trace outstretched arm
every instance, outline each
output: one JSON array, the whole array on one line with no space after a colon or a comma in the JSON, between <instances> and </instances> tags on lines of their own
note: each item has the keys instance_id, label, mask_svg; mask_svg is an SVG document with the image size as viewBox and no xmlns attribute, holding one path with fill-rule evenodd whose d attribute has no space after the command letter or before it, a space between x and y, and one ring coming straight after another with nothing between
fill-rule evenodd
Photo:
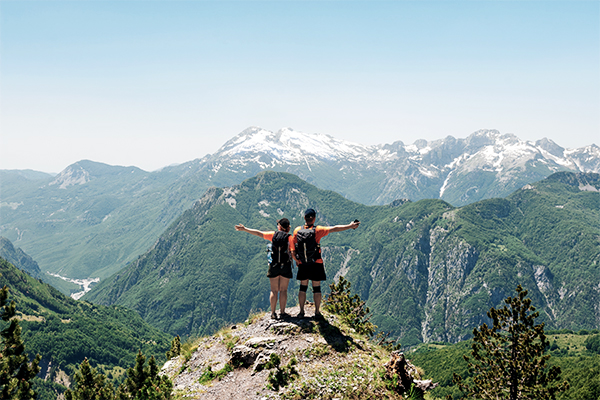
<instances>
[{"instance_id":1,"label":"outstretched arm","mask_svg":"<svg viewBox=\"0 0 600 400\"><path fill-rule=\"evenodd\" d=\"M267 233L259 230L247 228L243 225L241 224L235 225L235 231L241 231L249 233L253 235L264 239L264 234Z\"/></svg>"},{"instance_id":2,"label":"outstretched arm","mask_svg":"<svg viewBox=\"0 0 600 400\"><path fill-rule=\"evenodd\" d=\"M346 225L338 225L330 227L330 233L333 232L339 232L344 231L350 229L355 229L359 226L360 222L359 221L355 221L351 223Z\"/></svg>"}]
</instances>

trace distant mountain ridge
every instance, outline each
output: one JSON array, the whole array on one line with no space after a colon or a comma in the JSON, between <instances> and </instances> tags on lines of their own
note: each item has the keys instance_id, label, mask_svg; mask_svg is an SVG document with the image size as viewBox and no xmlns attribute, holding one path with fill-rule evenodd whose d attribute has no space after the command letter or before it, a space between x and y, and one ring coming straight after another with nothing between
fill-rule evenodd
<instances>
[{"instance_id":1,"label":"distant mountain ridge","mask_svg":"<svg viewBox=\"0 0 600 400\"><path fill-rule=\"evenodd\" d=\"M438 199L399 202L386 206L366 206L349 200L331 191L319 189L291 174L267 171L232 187L211 189L167 229L149 250L117 274L101 283L83 298L102 304L119 304L138 311L149 323L172 334L189 335L211 333L225 324L245 319L254 309L267 309L269 284L266 278L265 241L232 230L236 223L263 230L273 229L276 219L286 215L295 227L301 223L303 210L310 206L317 210L319 225L333 225L347 223L357 218L362 221L359 230L330 234L321 242L328 275L324 288L338 276L345 276L372 310L374 324L398 337L404 345L433 341L454 342L470 337L473 327L489 321L485 313L513 292L518 283L528 289L548 328L590 329L600 324L600 247L597 239L600 235L600 174L557 173L542 181L527 185L507 197L484 200L459 208ZM291 281L288 298L294 306L297 294L297 282Z\"/></svg>"},{"instance_id":2,"label":"distant mountain ridge","mask_svg":"<svg viewBox=\"0 0 600 400\"><path fill-rule=\"evenodd\" d=\"M367 205L391 203L397 199L441 198L456 206L492 197L503 197L526 184L540 180L557 171L600 172L600 149L595 145L568 151L546 138L534 143L521 141L513 135L503 135L496 131L477 131L465 139L447 138L430 142L419 139L409 146L399 142L376 146L367 146L340 140L324 134L307 134L287 128L274 133L256 127L247 129L228 141L215 153L193 161L151 172L132 167L113 166L85 160L72 164L55 176L31 171L0 171L2 198L0 202L0 233L36 259L43 273L49 272L74 279L106 278L146 251L165 229L212 186L223 187L235 185L267 169L292 173L321 188L335 191L347 198Z\"/></svg>"},{"instance_id":3,"label":"distant mountain ridge","mask_svg":"<svg viewBox=\"0 0 600 400\"><path fill-rule=\"evenodd\" d=\"M340 140L324 134L308 134L285 128L275 133L253 126L230 140L215 153L186 165L193 168L194 164L207 166L215 178L223 168L229 173L244 173L270 169L293 173L320 187L338 192L353 200L366 204L385 204L399 198L418 200L424 198L440 198L458 206L491 197L501 197L529 182L539 180L557 171L568 170L575 172L600 172L600 148L594 145L572 150L565 149L546 138L533 142L522 141L512 134L502 134L494 130L480 130L463 139L448 138L432 141L418 140L408 146L400 141L389 144L368 146ZM365 191L359 187L366 184L374 190Z\"/></svg>"}]
</instances>

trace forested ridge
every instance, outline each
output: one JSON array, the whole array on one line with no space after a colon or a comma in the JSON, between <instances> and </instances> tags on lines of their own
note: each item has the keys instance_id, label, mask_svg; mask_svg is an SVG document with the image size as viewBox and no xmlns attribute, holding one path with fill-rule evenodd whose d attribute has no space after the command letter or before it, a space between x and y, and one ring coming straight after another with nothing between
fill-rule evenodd
<instances>
[{"instance_id":1,"label":"forested ridge","mask_svg":"<svg viewBox=\"0 0 600 400\"><path fill-rule=\"evenodd\" d=\"M459 208L440 200L398 201L386 206L366 206L348 200L333 192L319 189L290 174L266 172L231 188L212 188L165 231L150 250L117 274L98 285L86 298L102 304L120 304L138 311L151 324L172 334L190 335L207 334L230 322L244 320L252 311L268 308L268 282L266 278L265 241L233 231L236 223L263 230L275 229L275 220L283 216L288 217L294 226L300 225L302 212L309 206L318 210L317 225L344 224L358 218L361 222L360 229L328 235L322 242L329 284L336 276L345 275L373 311L373 322L406 345L435 341L455 342L470 338L472 328L487 320L486 312L520 284L527 288L541 311L540 319L553 329L589 329L598 326L600 315L597 308L600 261L600 247L598 243L600 213L599 174L558 173L543 181L528 185L504 199L489 199ZM297 290L296 282L291 281L289 301L293 304Z\"/></svg>"},{"instance_id":2,"label":"forested ridge","mask_svg":"<svg viewBox=\"0 0 600 400\"><path fill-rule=\"evenodd\" d=\"M64 391L64 387L53 382L67 383L74 374L83 360L87 359L92 366L116 381L122 380L125 369L135 364L137 352L141 351L148 356L153 355L161 362L165 360L164 353L168 350L171 337L143 321L137 313L120 306L102 306L83 301L78 301L64 295L51 286L36 279L6 261L0 258L0 287L9 287L9 300L16 303L17 317L22 330L22 338L30 357L38 354L42 355L40 377L45 378L45 382L40 380L36 381L36 389L44 395L41 399L56 399L56 393ZM4 328L4 324L0 321L0 329Z\"/></svg>"}]
</instances>

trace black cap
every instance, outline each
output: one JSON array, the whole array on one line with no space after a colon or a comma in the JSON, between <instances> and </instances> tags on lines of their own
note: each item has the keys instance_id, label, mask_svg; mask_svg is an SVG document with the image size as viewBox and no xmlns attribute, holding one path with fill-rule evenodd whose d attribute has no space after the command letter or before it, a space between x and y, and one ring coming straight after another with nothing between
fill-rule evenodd
<instances>
[{"instance_id":1,"label":"black cap","mask_svg":"<svg viewBox=\"0 0 600 400\"><path fill-rule=\"evenodd\" d=\"M282 228L287 229L290 227L290 222L287 218L283 218L277 221L277 222Z\"/></svg>"},{"instance_id":2,"label":"black cap","mask_svg":"<svg viewBox=\"0 0 600 400\"><path fill-rule=\"evenodd\" d=\"M316 211L314 209L310 208L306 210L304 214L305 218L308 217L315 217L316 215Z\"/></svg>"}]
</instances>

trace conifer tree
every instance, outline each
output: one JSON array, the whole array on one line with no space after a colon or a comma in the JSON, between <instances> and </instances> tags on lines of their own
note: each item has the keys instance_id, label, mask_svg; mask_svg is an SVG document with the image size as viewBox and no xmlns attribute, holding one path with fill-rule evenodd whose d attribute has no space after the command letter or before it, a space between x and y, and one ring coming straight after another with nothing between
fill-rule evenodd
<instances>
[{"instance_id":1,"label":"conifer tree","mask_svg":"<svg viewBox=\"0 0 600 400\"><path fill-rule=\"evenodd\" d=\"M531 299L526 298L528 292L519 285L516 290L518 296L505 299L505 305L499 309L492 308L486 315L494 321L491 327L484 323L480 328L473 331L472 358L464 357L468 364L469 372L474 375L472 384L466 384L459 375L454 374L454 383L465 393L467 398L480 399L507 399L511 400L540 399L555 399L556 394L568 388L568 382L559 383L561 369L555 366L550 367L546 364L550 356L544 354L548 344L544 331L544 324L535 325L534 320L540 315L531 304Z\"/></svg>"},{"instance_id":2,"label":"conifer tree","mask_svg":"<svg viewBox=\"0 0 600 400\"><path fill-rule=\"evenodd\" d=\"M148 366L145 366L146 357L139 351L136 359L136 363L134 367L128 369L126 382L120 386L117 395L117 400L169 400L171 397L172 383L168 377L159 375L159 369L153 356L149 359Z\"/></svg>"},{"instance_id":3,"label":"conifer tree","mask_svg":"<svg viewBox=\"0 0 600 400\"><path fill-rule=\"evenodd\" d=\"M8 304L8 288L6 285L0 292L0 311L2 320L9 325L0 332L2 351L0 355L0 398L8 400L27 400L36 399L37 395L32 388L32 380L36 376L40 369L39 364L41 357L39 354L30 364L21 336L21 329L17 319L15 318L16 312L16 307L13 300Z\"/></svg>"},{"instance_id":4,"label":"conifer tree","mask_svg":"<svg viewBox=\"0 0 600 400\"><path fill-rule=\"evenodd\" d=\"M65 396L66 400L114 400L114 391L112 385L106 382L106 377L91 367L86 357L82 363L81 363L79 371L74 375L74 389L66 391Z\"/></svg>"},{"instance_id":5,"label":"conifer tree","mask_svg":"<svg viewBox=\"0 0 600 400\"><path fill-rule=\"evenodd\" d=\"M166 352L166 356L168 360L175 357L179 356L181 353L181 341L179 335L177 335L172 341L170 350Z\"/></svg>"},{"instance_id":6,"label":"conifer tree","mask_svg":"<svg viewBox=\"0 0 600 400\"><path fill-rule=\"evenodd\" d=\"M342 319L345 322L359 333L369 336L372 336L377 328L374 324L370 322L370 309L366 306L366 302L362 300L358 294L352 295L350 289L351 283L342 276L340 276L338 283L332 283L330 286L330 294L325 301L324 308L329 312L339 315Z\"/></svg>"}]
</instances>

